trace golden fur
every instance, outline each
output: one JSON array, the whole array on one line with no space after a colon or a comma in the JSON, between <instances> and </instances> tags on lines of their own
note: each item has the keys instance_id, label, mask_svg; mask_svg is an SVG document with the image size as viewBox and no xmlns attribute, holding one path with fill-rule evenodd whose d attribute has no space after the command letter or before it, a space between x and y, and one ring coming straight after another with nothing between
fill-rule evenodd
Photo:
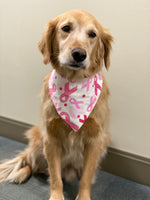
<instances>
[{"instance_id":1,"label":"golden fur","mask_svg":"<svg viewBox=\"0 0 150 200\"><path fill-rule=\"evenodd\" d=\"M64 178L68 181L72 181L76 177L80 178L77 200L90 200L90 193L91 185L94 174L99 162L106 151L106 149L110 141L110 136L108 131L109 119L109 111L108 104L109 90L104 75L103 78L103 85L101 94L92 112L86 121L76 134L60 117L56 111L54 106L50 98L48 84L50 73L44 78L44 85L41 94L40 125L32 128L25 134L29 140L29 144L27 148L15 158L0 165L0 182L5 181L20 183L24 181L33 173L41 173L50 174L51 193L50 200L63 200L63 189L62 178ZM39 44L39 48L44 57L44 63L47 64L51 62L54 69L60 74L67 78L70 78L74 80L81 79L92 76L101 70L104 59L106 69L108 69L110 63L109 56L110 58L111 43L113 39L106 29L105 30L92 15L82 10L73 10L59 16L49 22ZM89 61L86 64L84 69L73 70L72 68L61 65L58 58L61 54L64 55L64 46L70 50L77 47L83 48L86 50ZM73 31L78 30L88 31L88 24L91 24L90 29L93 28L97 35L96 38L89 38L84 34L81 36L82 40L74 36L68 33L61 32L61 25L64 23L70 23L75 27ZM66 59L68 59L68 53L66 53Z\"/></svg>"}]
</instances>

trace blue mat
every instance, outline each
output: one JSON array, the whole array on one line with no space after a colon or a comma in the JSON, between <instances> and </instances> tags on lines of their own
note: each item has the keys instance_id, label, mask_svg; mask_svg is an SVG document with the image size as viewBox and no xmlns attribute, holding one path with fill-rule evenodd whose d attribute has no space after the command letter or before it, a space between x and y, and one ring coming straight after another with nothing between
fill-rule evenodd
<instances>
[{"instance_id":1,"label":"blue mat","mask_svg":"<svg viewBox=\"0 0 150 200\"><path fill-rule=\"evenodd\" d=\"M150 187L139 184L111 174L103 171L99 171L96 183L92 187L91 200L150 200ZM49 200L49 185L47 181L48 177L41 175L33 176L25 183L18 185L11 183L0 183L0 200ZM0 136L0 160L8 158L11 158L19 152L26 147L26 145ZM74 181L72 184L64 183L64 192L65 200L74 200L77 194L78 190L78 182Z\"/></svg>"}]
</instances>

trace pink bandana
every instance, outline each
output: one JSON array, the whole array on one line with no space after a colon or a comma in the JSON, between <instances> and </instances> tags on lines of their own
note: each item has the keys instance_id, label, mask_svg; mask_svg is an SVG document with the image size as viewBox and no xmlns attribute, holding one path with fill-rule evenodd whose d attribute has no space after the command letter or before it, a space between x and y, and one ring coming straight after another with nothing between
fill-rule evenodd
<instances>
[{"instance_id":1,"label":"pink bandana","mask_svg":"<svg viewBox=\"0 0 150 200\"><path fill-rule=\"evenodd\" d=\"M86 120L90 114L94 107L100 95L102 87L103 80L102 79L102 75L99 73L92 77L88 78L84 78L83 80L73 81L69 79L67 79L61 76L54 70L53 70L49 79L49 90L51 98L58 113L61 117L74 131L78 131Z\"/></svg>"}]
</instances>

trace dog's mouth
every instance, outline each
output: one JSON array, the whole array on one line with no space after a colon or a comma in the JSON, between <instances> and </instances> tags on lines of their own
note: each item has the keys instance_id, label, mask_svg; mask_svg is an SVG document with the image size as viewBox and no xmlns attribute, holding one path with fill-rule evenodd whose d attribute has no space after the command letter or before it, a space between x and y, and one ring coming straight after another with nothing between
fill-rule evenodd
<instances>
[{"instance_id":1,"label":"dog's mouth","mask_svg":"<svg viewBox=\"0 0 150 200\"><path fill-rule=\"evenodd\" d=\"M71 62L63 64L63 66L74 70L86 69L86 66L82 63Z\"/></svg>"},{"instance_id":2,"label":"dog's mouth","mask_svg":"<svg viewBox=\"0 0 150 200\"><path fill-rule=\"evenodd\" d=\"M68 64L70 65L68 66L75 68L76 68L79 69L77 68L85 69L85 67L83 63L77 63L73 62Z\"/></svg>"}]
</instances>

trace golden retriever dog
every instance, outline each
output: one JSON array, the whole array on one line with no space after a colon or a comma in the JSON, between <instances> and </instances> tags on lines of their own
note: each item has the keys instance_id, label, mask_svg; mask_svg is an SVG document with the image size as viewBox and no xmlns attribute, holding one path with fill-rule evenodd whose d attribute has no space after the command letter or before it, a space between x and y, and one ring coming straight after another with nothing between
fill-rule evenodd
<instances>
[{"instance_id":1,"label":"golden retriever dog","mask_svg":"<svg viewBox=\"0 0 150 200\"><path fill-rule=\"evenodd\" d=\"M51 20L46 27L39 44L39 49L43 55L45 64L51 63L53 67L53 72L57 74L62 81L69 81L65 85L65 94L62 98L65 107L69 101L67 94L73 93L77 86L70 90L70 84L81 84L87 80L90 85L90 81L94 80L93 84L98 84L95 79L99 76L102 81L102 85L97 88L97 90L101 92L96 101L95 105L91 108L93 100L97 98L91 95L89 107L86 111L92 110L87 117L83 112L84 119L79 119L83 124L79 128L74 121L71 123L69 116L64 112L59 113L57 107L52 100L52 91L50 94L50 89L55 89L54 84L49 86L50 82L51 72L44 78L44 85L41 94L41 98L40 121L39 126L35 126L25 133L26 137L30 140L27 148L13 159L5 162L0 165L0 182L7 181L21 183L27 180L31 174L40 173L50 174L50 183L51 191L49 200L63 200L63 179L70 181L78 177L79 181L79 190L76 200L91 200L91 185L96 171L110 141L110 137L108 129L109 121L109 112L108 103L109 91L107 83L101 72L103 63L108 70L110 63L110 57L111 45L113 38L107 30L96 20L94 16L83 10L71 10ZM78 101L72 98L69 105L79 108L84 101ZM82 86L85 92L84 97L89 94L88 89L88 85ZM96 85L92 85L91 88L95 88L96 92ZM80 96L80 90L77 95ZM62 89L58 83L60 90ZM77 118L81 117L78 114Z\"/></svg>"}]
</instances>

